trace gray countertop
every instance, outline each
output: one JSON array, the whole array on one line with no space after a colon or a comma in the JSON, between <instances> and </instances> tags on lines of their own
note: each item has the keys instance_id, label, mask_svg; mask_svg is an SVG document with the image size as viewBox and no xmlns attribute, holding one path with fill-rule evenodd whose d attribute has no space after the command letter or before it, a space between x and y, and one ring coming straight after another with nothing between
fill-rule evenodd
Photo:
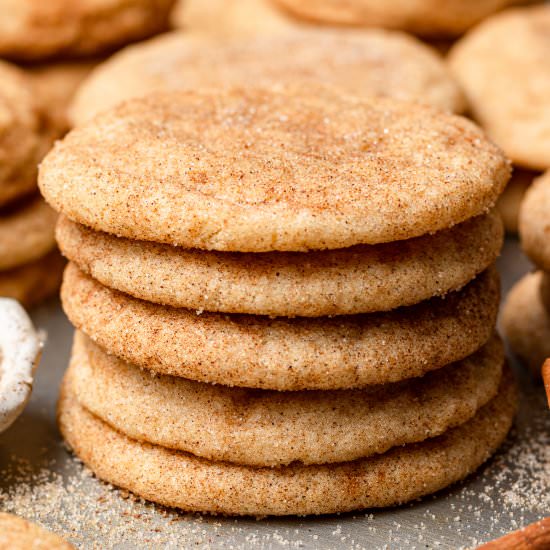
<instances>
[{"instance_id":1,"label":"gray countertop","mask_svg":"<svg viewBox=\"0 0 550 550\"><path fill-rule=\"evenodd\" d=\"M55 405L59 382L68 362L72 331L57 302L53 301L33 313L37 325L48 332L48 341L40 367L31 401L21 418L5 433L0 436L0 509L17 513L68 537L76 546L84 548L361 548L452 548L471 547L550 514L550 412L546 409L542 386L533 382L516 363L522 389L522 403L515 429L503 449L479 472L460 485L416 503L399 508L308 519L274 519L258 521L251 519L233 519L183 514L143 502L94 478L63 446L55 422ZM514 241L508 240L500 262L504 292L530 267Z\"/></svg>"}]
</instances>

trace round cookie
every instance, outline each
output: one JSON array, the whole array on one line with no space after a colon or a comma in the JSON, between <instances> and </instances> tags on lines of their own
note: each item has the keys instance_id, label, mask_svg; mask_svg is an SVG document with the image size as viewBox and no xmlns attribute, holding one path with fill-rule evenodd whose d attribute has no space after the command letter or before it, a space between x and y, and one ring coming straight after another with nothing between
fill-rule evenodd
<instances>
[{"instance_id":1,"label":"round cookie","mask_svg":"<svg viewBox=\"0 0 550 550\"><path fill-rule=\"evenodd\" d=\"M290 32L280 35L266 35L248 39L216 40L212 37L176 32L159 37L146 43L131 46L118 53L97 68L78 91L71 109L73 123L78 126L98 113L107 110L128 99L147 95L153 91L215 89L232 86L249 87L252 73L255 85L289 84L319 82L337 87L344 92L360 97L381 96L418 102L451 111L463 111L464 99L441 57L418 40L402 33L375 29L353 32L335 29L323 31L313 29Z\"/></svg>"},{"instance_id":2,"label":"round cookie","mask_svg":"<svg viewBox=\"0 0 550 550\"><path fill-rule=\"evenodd\" d=\"M20 196L28 193L36 187L37 167L41 145L40 134L41 126L40 113L37 104L34 99L32 85L23 72L16 67L0 60L0 207Z\"/></svg>"},{"instance_id":3,"label":"round cookie","mask_svg":"<svg viewBox=\"0 0 550 550\"><path fill-rule=\"evenodd\" d=\"M45 3L34 0L0 0L0 7L0 56L18 61L29 61L80 56L87 56L110 51L131 42L140 40L166 29L168 25L168 17L175 0L49 0Z\"/></svg>"},{"instance_id":4,"label":"round cookie","mask_svg":"<svg viewBox=\"0 0 550 550\"><path fill-rule=\"evenodd\" d=\"M376 245L359 245L347 249L302 253L271 253L255 254L202 251L121 238L87 229L62 216L57 226L56 235L62 253L87 273L104 285L150 302L198 310L294 317L299 316L313 317L383 311L414 304L461 288L496 260L503 242L502 222L496 212L464 222L448 230L406 241Z\"/></svg>"},{"instance_id":5,"label":"round cookie","mask_svg":"<svg viewBox=\"0 0 550 550\"><path fill-rule=\"evenodd\" d=\"M455 45L449 56L450 66L466 93L473 115L494 141L502 147L509 158L519 166L536 170L543 170L550 167L550 68L548 64L550 53L550 5L509 10L490 18L482 23Z\"/></svg>"},{"instance_id":6,"label":"round cookie","mask_svg":"<svg viewBox=\"0 0 550 550\"><path fill-rule=\"evenodd\" d=\"M426 442L396 448L384 454L356 461L325 465L293 465L277 468L257 468L209 461L189 454L135 441L114 430L90 413L77 402L66 378L59 405L58 418L62 434L79 458L100 478L131 491L148 500L185 510L234 515L299 515L332 513L400 504L437 491L462 479L477 469L501 444L510 428L516 408L516 391L511 375L507 370L498 396L486 405L468 422Z\"/></svg>"},{"instance_id":7,"label":"round cookie","mask_svg":"<svg viewBox=\"0 0 550 550\"><path fill-rule=\"evenodd\" d=\"M55 247L55 229L57 214L45 203L41 197L36 197L28 202L8 211L0 212L0 272L8 270L36 260L44 256Z\"/></svg>"},{"instance_id":8,"label":"round cookie","mask_svg":"<svg viewBox=\"0 0 550 550\"><path fill-rule=\"evenodd\" d=\"M519 216L519 212L524 196L537 174L538 173L530 171L514 168L512 178L506 187L503 193L499 198L496 207L501 216L506 232L512 234L518 234Z\"/></svg>"},{"instance_id":9,"label":"round cookie","mask_svg":"<svg viewBox=\"0 0 550 550\"><path fill-rule=\"evenodd\" d=\"M17 516L8 513L0 512L0 548L15 550L72 550L73 546L58 536L45 530L37 525Z\"/></svg>"},{"instance_id":10,"label":"round cookie","mask_svg":"<svg viewBox=\"0 0 550 550\"><path fill-rule=\"evenodd\" d=\"M520 209L519 222L519 230L522 248L534 263L543 270L550 271L550 222L548 216L550 209L550 170L540 177L536 179L526 193Z\"/></svg>"},{"instance_id":11,"label":"round cookie","mask_svg":"<svg viewBox=\"0 0 550 550\"><path fill-rule=\"evenodd\" d=\"M429 36L454 36L462 33L492 13L509 5L525 2L528 0L444 0L418 0L413 2L406 0L349 0L343 2L339 0L272 0L294 15L309 21L328 24L383 27L403 29L413 33Z\"/></svg>"},{"instance_id":12,"label":"round cookie","mask_svg":"<svg viewBox=\"0 0 550 550\"><path fill-rule=\"evenodd\" d=\"M291 18L287 17L274 6L270 0L178 0L173 11L171 19L173 26L181 28L188 32L194 32L207 33L216 37L231 37L254 36L262 34L282 33L298 26Z\"/></svg>"},{"instance_id":13,"label":"round cookie","mask_svg":"<svg viewBox=\"0 0 550 550\"><path fill-rule=\"evenodd\" d=\"M514 286L508 295L503 309L501 322L504 332L514 353L528 366L535 376L540 377L543 362L550 356L550 316L542 301L541 288L542 272L538 271L525 276Z\"/></svg>"},{"instance_id":14,"label":"round cookie","mask_svg":"<svg viewBox=\"0 0 550 550\"><path fill-rule=\"evenodd\" d=\"M491 209L509 179L510 167L504 156L470 121L426 107L379 98L362 101L330 90L281 89L253 89L244 90L160 93L129 101L75 129L53 148L42 164L39 179L41 190L49 203L72 220L115 235L194 248L247 252L292 251L338 248L406 239L441 230Z\"/></svg>"},{"instance_id":15,"label":"round cookie","mask_svg":"<svg viewBox=\"0 0 550 550\"><path fill-rule=\"evenodd\" d=\"M83 273L73 264L68 264L62 288L63 307L71 322L109 353L154 372L225 385L281 390L354 388L397 381L421 375L468 356L490 339L495 323L499 300L498 277L492 268L461 291L414 306L386 313L328 318L273 319L248 315L197 314L193 311L166 307L135 299L101 285Z\"/></svg>"},{"instance_id":16,"label":"round cookie","mask_svg":"<svg viewBox=\"0 0 550 550\"><path fill-rule=\"evenodd\" d=\"M80 61L38 64L26 67L26 73L30 79L36 94L41 104L46 118L45 129L51 142L65 134L70 128L68 117L68 108L73 97L81 83L98 63L98 60L78 60Z\"/></svg>"},{"instance_id":17,"label":"round cookie","mask_svg":"<svg viewBox=\"0 0 550 550\"><path fill-rule=\"evenodd\" d=\"M366 390L282 392L230 388L166 376L152 377L149 373L105 353L81 333L76 333L69 375L77 400L91 412L120 432L134 439L187 452L212 460L255 466L285 465L297 461L308 465L349 461L385 452L393 447L421 441L436 436L467 421L498 392L505 352L501 342L496 336L483 348L463 361L444 367L421 378L385 386L375 386Z\"/></svg>"},{"instance_id":18,"label":"round cookie","mask_svg":"<svg viewBox=\"0 0 550 550\"><path fill-rule=\"evenodd\" d=\"M57 292L61 283L65 262L56 249L47 255L32 262L10 270L0 272L0 296L12 298L20 302L27 308L32 307L43 301Z\"/></svg>"}]
</instances>

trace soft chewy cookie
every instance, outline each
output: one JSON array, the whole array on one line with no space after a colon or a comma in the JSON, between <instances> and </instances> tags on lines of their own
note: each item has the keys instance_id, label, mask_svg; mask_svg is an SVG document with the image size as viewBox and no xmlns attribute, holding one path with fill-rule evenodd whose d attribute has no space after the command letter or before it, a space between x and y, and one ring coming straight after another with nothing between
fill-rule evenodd
<instances>
[{"instance_id":1,"label":"soft chewy cookie","mask_svg":"<svg viewBox=\"0 0 550 550\"><path fill-rule=\"evenodd\" d=\"M118 432L89 412L79 404L67 378L63 388L58 411L59 424L63 435L78 457L102 479L129 490L148 500L187 510L235 515L293 515L333 513L373 507L383 507L403 503L437 491L465 477L477 469L501 444L510 428L516 408L516 390L508 370L498 396L486 405L468 422L426 442L399 447L384 454L356 461L324 465L307 465L295 464L278 468L260 468L210 461L190 454L136 441Z\"/></svg>"},{"instance_id":2,"label":"soft chewy cookie","mask_svg":"<svg viewBox=\"0 0 550 550\"><path fill-rule=\"evenodd\" d=\"M170 10L175 0L50 0L43 2L32 0L1 0L0 5L2 16L0 23L0 56L12 59L28 61L57 57L70 57L95 54L114 49L130 42L142 39L161 31L166 28Z\"/></svg>"},{"instance_id":3,"label":"soft chewy cookie","mask_svg":"<svg viewBox=\"0 0 550 550\"><path fill-rule=\"evenodd\" d=\"M149 42L128 47L97 68L79 90L71 110L73 123L80 125L94 115L130 98L144 96L153 91L228 87L232 85L248 87L253 73L255 84L303 83L320 82L336 86L344 92L361 97L385 96L428 104L448 111L461 111L464 106L462 94L441 58L436 53L416 39L402 33L375 29L354 32L332 29L323 31L315 30L298 30L281 35L270 35L248 39L218 40L208 37L178 32L159 37Z\"/></svg>"},{"instance_id":4,"label":"soft chewy cookie","mask_svg":"<svg viewBox=\"0 0 550 550\"><path fill-rule=\"evenodd\" d=\"M385 311L401 306L410 305L461 288L495 261L501 248L503 239L502 223L495 212L462 223L448 230L406 241L376 245L363 245L331 251L300 253L271 253L255 254L202 251L121 238L91 230L62 217L57 227L57 239L63 254L104 285L147 301L198 310L278 316L323 316Z\"/></svg>"},{"instance_id":5,"label":"soft chewy cookie","mask_svg":"<svg viewBox=\"0 0 550 550\"><path fill-rule=\"evenodd\" d=\"M76 399L90 411L119 431L135 439L188 452L208 459L257 466L277 466L297 461L308 464L349 461L385 452L392 447L421 441L440 434L467 421L498 392L505 355L502 344L496 336L481 350L460 362L442 368L421 378L401 383L373 387L367 390L282 392L230 388L166 376L152 377L149 373L106 354L82 334L76 333L70 372Z\"/></svg>"},{"instance_id":6,"label":"soft chewy cookie","mask_svg":"<svg viewBox=\"0 0 550 550\"><path fill-rule=\"evenodd\" d=\"M42 144L40 136L41 126L41 116L37 103L33 97L32 85L23 72L16 67L0 61L0 207L17 197L27 193L36 187L37 165Z\"/></svg>"},{"instance_id":7,"label":"soft chewy cookie","mask_svg":"<svg viewBox=\"0 0 550 550\"><path fill-rule=\"evenodd\" d=\"M420 375L470 355L485 343L492 334L499 302L498 278L491 269L459 292L387 313L315 319L273 319L248 315L227 315L170 308L135 299L101 285L70 264L66 270L62 293L63 306L72 323L110 353L155 372L222 384L280 390L353 388L396 381Z\"/></svg>"},{"instance_id":8,"label":"soft chewy cookie","mask_svg":"<svg viewBox=\"0 0 550 550\"><path fill-rule=\"evenodd\" d=\"M27 308L36 305L57 292L60 286L65 262L56 249L45 256L34 261L6 271L0 271L0 296L9 297L18 300Z\"/></svg>"},{"instance_id":9,"label":"soft chewy cookie","mask_svg":"<svg viewBox=\"0 0 550 550\"><path fill-rule=\"evenodd\" d=\"M56 212L44 202L41 197L36 197L12 209L0 211L0 271L4 271L36 260L44 256L55 247L55 227L57 216Z\"/></svg>"},{"instance_id":10,"label":"soft chewy cookie","mask_svg":"<svg viewBox=\"0 0 550 550\"><path fill-rule=\"evenodd\" d=\"M402 29L415 33L431 36L452 36L460 34L487 16L501 8L520 2L516 0L439 0L419 0L412 2L408 0L349 0L273 0L291 13L307 20L329 24L376 26Z\"/></svg>"},{"instance_id":11,"label":"soft chewy cookie","mask_svg":"<svg viewBox=\"0 0 550 550\"><path fill-rule=\"evenodd\" d=\"M450 65L466 93L474 116L488 133L517 165L534 169L543 170L550 167L550 68L548 62L550 54L550 5L509 10L488 19L457 43L450 54Z\"/></svg>"},{"instance_id":12,"label":"soft chewy cookie","mask_svg":"<svg viewBox=\"0 0 550 550\"><path fill-rule=\"evenodd\" d=\"M246 90L160 93L129 101L75 129L48 154L41 167L39 183L46 200L72 220L115 235L188 247L229 251L254 252L328 249L406 239L447 228L491 209L508 180L511 170L503 154L468 120L429 108L387 99L358 100L329 90L308 91L301 87L277 91L251 88Z\"/></svg>"},{"instance_id":13,"label":"soft chewy cookie","mask_svg":"<svg viewBox=\"0 0 550 550\"><path fill-rule=\"evenodd\" d=\"M521 237L522 246L527 255L543 270L550 271L550 220L547 213L550 212L550 170L537 179L526 193L520 209L519 222L519 230Z\"/></svg>"},{"instance_id":14,"label":"soft chewy cookie","mask_svg":"<svg viewBox=\"0 0 550 550\"><path fill-rule=\"evenodd\" d=\"M274 6L270 0L178 0L172 14L172 22L174 26L182 28L186 31L207 33L217 37L257 35L271 33L281 33L299 25L287 17Z\"/></svg>"},{"instance_id":15,"label":"soft chewy cookie","mask_svg":"<svg viewBox=\"0 0 550 550\"><path fill-rule=\"evenodd\" d=\"M6 430L22 412L30 396L32 387L34 371L38 362L42 346L42 342L26 312L17 301L9 298L0 298L0 432ZM0 541L2 531L0 527Z\"/></svg>"},{"instance_id":16,"label":"soft chewy cookie","mask_svg":"<svg viewBox=\"0 0 550 550\"><path fill-rule=\"evenodd\" d=\"M527 275L514 286L508 295L502 314L502 324L504 332L514 353L527 364L530 369L536 376L540 376L542 364L550 355L550 315L543 302L541 294L541 283L543 275L541 271Z\"/></svg>"},{"instance_id":17,"label":"soft chewy cookie","mask_svg":"<svg viewBox=\"0 0 550 550\"><path fill-rule=\"evenodd\" d=\"M0 548L12 550L72 550L73 546L58 536L24 519L11 514L0 512Z\"/></svg>"},{"instance_id":18,"label":"soft chewy cookie","mask_svg":"<svg viewBox=\"0 0 550 550\"><path fill-rule=\"evenodd\" d=\"M519 214L522 202L525 195L537 174L536 172L515 168L511 179L503 193L499 198L497 205L497 209L500 214L507 233L517 234L519 226Z\"/></svg>"}]
</instances>

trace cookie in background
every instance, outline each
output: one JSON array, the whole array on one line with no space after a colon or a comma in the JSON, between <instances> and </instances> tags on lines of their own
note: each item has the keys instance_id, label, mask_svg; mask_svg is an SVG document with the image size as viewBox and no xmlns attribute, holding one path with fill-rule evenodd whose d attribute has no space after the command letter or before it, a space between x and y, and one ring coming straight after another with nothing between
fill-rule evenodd
<instances>
[{"instance_id":1,"label":"cookie in background","mask_svg":"<svg viewBox=\"0 0 550 550\"><path fill-rule=\"evenodd\" d=\"M512 180L510 189L503 198L501 204L507 229L511 232L517 231L517 213L528 181L550 167L550 66L548 62L550 55L550 5L542 5L530 7L514 8L492 16L473 29L457 42L449 54L449 66L466 95L473 118L486 130L488 134L505 152L515 165L517 177Z\"/></svg>"}]
</instances>

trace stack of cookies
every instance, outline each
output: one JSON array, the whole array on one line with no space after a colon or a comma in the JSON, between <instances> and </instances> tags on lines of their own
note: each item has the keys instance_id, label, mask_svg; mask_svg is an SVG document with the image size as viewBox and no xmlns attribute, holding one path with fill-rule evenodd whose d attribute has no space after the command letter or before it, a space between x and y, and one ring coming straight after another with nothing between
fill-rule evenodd
<instances>
[{"instance_id":1,"label":"stack of cookies","mask_svg":"<svg viewBox=\"0 0 550 550\"><path fill-rule=\"evenodd\" d=\"M524 361L535 375L540 376L542 364L550 355L550 225L548 214L550 207L550 171L536 179L526 194L520 210L519 222L519 231L523 249L536 266L537 271L526 275L513 287L507 298L502 317L503 328L513 350L520 359Z\"/></svg>"},{"instance_id":2,"label":"stack of cookies","mask_svg":"<svg viewBox=\"0 0 550 550\"><path fill-rule=\"evenodd\" d=\"M252 89L161 93L128 101L78 127L53 149L41 167L40 187L47 200L62 213L56 236L69 261L62 291L64 309L77 330L71 364L64 381L59 406L59 427L72 450L100 477L152 501L187 510L225 514L270 515L330 513L402 503L436 491L471 474L497 449L509 430L515 409L515 391L494 326L499 302L498 280L493 266L502 242L502 225L492 208L510 176L507 160L470 121L434 109L388 99L358 100L318 88Z\"/></svg>"},{"instance_id":3,"label":"stack of cookies","mask_svg":"<svg viewBox=\"0 0 550 550\"><path fill-rule=\"evenodd\" d=\"M455 45L449 55L450 67L466 94L473 116L514 163L514 175L499 204L507 230L516 233L518 229L518 216L521 202L526 191L533 180L540 172L550 168L550 71L548 61L550 53L550 6L546 5L510 9L489 18L470 32Z\"/></svg>"},{"instance_id":4,"label":"stack of cookies","mask_svg":"<svg viewBox=\"0 0 550 550\"><path fill-rule=\"evenodd\" d=\"M44 126L42 112L35 100L32 85L23 72L16 67L4 62L0 63L0 295L17 299L27 306L33 305L57 291L60 283L63 266L62 258L55 250L54 228L57 215L38 195L36 183L38 164L51 142L43 134Z\"/></svg>"}]
</instances>

